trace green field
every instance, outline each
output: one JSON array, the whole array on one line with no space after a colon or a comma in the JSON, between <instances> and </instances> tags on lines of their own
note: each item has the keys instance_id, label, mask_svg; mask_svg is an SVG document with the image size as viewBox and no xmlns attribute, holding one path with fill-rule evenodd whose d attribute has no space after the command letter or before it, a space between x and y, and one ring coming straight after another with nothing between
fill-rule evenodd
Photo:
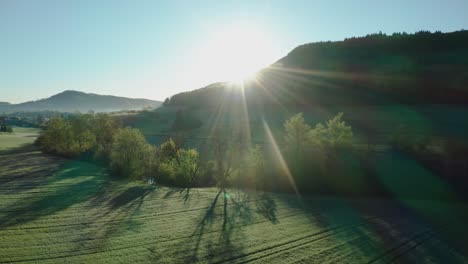
<instances>
[{"instance_id":1,"label":"green field","mask_svg":"<svg viewBox=\"0 0 468 264\"><path fill-rule=\"evenodd\" d=\"M20 146L29 145L34 142L39 132L39 129L33 128L13 127L13 133L4 133L0 132L0 151Z\"/></svg>"},{"instance_id":2,"label":"green field","mask_svg":"<svg viewBox=\"0 0 468 264\"><path fill-rule=\"evenodd\" d=\"M292 194L279 194L233 191L221 194L216 188L179 189L115 179L102 168L86 162L67 160L46 155L29 145L35 137L26 136L38 132L17 130L14 135L0 135L0 263L246 263L386 263L390 262L439 263L463 263L468 261L466 249L466 205L399 199L395 201L372 199L345 199L329 197L318 198Z\"/></svg>"}]
</instances>

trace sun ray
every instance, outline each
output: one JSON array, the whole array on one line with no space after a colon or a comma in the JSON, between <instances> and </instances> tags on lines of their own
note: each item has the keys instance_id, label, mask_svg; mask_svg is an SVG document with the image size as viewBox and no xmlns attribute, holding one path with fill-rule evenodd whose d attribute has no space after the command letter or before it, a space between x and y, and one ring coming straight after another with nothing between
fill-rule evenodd
<instances>
[{"instance_id":1,"label":"sun ray","mask_svg":"<svg viewBox=\"0 0 468 264\"><path fill-rule=\"evenodd\" d=\"M251 131L250 124L250 120L249 116L248 109L245 92L245 84L243 80L240 84L241 87L240 88L243 114L243 118L241 122L245 123L244 124L243 127L245 128L246 138L248 146L248 149L250 149L252 145Z\"/></svg>"},{"instance_id":2,"label":"sun ray","mask_svg":"<svg viewBox=\"0 0 468 264\"><path fill-rule=\"evenodd\" d=\"M288 179L292 187L298 198L300 198L300 195L296 184L292 174L284 158L274 137L272 133L270 128L264 118L263 120L263 124L265 131L268 140L272 146L274 151L274 153L282 169L284 174Z\"/></svg>"}]
</instances>

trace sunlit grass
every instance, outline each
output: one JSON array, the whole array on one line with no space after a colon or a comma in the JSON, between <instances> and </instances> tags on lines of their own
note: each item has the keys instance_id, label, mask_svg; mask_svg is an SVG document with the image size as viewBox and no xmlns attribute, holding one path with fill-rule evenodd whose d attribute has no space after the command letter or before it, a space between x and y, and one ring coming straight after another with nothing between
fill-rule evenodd
<instances>
[{"instance_id":1,"label":"sunlit grass","mask_svg":"<svg viewBox=\"0 0 468 264\"><path fill-rule=\"evenodd\" d=\"M20 145L25 145L33 143L35 139L39 132L39 129L33 128L32 128L13 127L13 133L8 133L0 132L0 150L5 150L9 149L14 148Z\"/></svg>"}]
</instances>

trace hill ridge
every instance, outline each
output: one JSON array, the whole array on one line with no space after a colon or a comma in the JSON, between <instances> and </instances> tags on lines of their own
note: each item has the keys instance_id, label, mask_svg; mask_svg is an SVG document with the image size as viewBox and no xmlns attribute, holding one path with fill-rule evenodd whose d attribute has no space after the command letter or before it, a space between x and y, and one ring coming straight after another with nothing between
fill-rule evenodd
<instances>
[{"instance_id":1,"label":"hill ridge","mask_svg":"<svg viewBox=\"0 0 468 264\"><path fill-rule=\"evenodd\" d=\"M17 112L40 111L78 112L86 112L90 111L101 112L108 112L126 110L140 110L146 108L156 108L160 106L162 102L153 100L141 98L130 98L111 95L103 95L73 90L63 90L65 91L53 95L49 97L16 104L0 104L0 112L6 113Z\"/></svg>"}]
</instances>

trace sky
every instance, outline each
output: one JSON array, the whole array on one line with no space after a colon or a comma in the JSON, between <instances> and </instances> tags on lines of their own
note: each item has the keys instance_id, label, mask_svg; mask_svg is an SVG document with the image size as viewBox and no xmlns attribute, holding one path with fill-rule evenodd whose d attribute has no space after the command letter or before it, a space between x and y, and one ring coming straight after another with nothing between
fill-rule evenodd
<instances>
[{"instance_id":1,"label":"sky","mask_svg":"<svg viewBox=\"0 0 468 264\"><path fill-rule=\"evenodd\" d=\"M196 89L218 81L230 81L246 76L284 56L296 46L316 41L341 40L347 37L360 36L381 31L388 34L404 31L410 33L420 30L437 30L448 32L468 28L468 0L395 0L391 1L373 0L318 0L238 1L120 0L0 0L0 101L15 103L44 98L65 90L75 90L92 93L161 100L179 92Z\"/></svg>"}]
</instances>

